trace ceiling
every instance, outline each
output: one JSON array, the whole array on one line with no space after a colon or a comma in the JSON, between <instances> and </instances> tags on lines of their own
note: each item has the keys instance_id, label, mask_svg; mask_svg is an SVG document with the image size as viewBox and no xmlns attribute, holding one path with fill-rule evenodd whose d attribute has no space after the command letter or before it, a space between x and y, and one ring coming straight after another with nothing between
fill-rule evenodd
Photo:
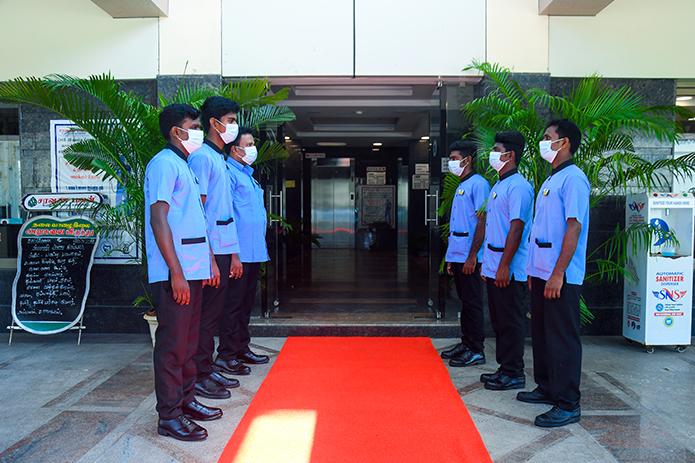
<instances>
[{"instance_id":1,"label":"ceiling","mask_svg":"<svg viewBox=\"0 0 695 463\"><path fill-rule=\"evenodd\" d=\"M383 147L407 146L409 142L429 136L429 121L430 109L439 107L438 84L444 80L428 77L392 78L272 78L271 91L277 91L282 88L289 88L289 97L281 103L291 108L296 116L295 120L285 125L285 135L293 140L299 140L304 148L335 146L358 147L371 147L380 142ZM461 86L472 85L479 81L478 77L455 77L446 80L447 84L455 80Z\"/></svg>"}]
</instances>

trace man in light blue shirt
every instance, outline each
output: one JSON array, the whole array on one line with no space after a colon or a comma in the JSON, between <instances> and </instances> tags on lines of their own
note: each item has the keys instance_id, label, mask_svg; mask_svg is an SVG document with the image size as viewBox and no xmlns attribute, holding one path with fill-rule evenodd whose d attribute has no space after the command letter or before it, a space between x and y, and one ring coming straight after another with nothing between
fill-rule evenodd
<instances>
[{"instance_id":1,"label":"man in light blue shirt","mask_svg":"<svg viewBox=\"0 0 695 463\"><path fill-rule=\"evenodd\" d=\"M204 440L208 432L190 419L206 421L220 418L223 412L218 408L207 407L196 401L193 392L196 379L195 355L198 343L202 291L204 284L219 285L219 275L208 240L204 213L195 176L187 163L188 155L200 146L203 136L198 118L200 112L188 105L172 104L162 110L159 117L160 130L167 143L166 148L153 157L146 167L144 188L145 210L145 241L148 264L148 271L158 323L155 339L154 355L155 389L157 400L156 408L159 415L158 434L186 441Z\"/></svg>"},{"instance_id":2,"label":"man in light blue shirt","mask_svg":"<svg viewBox=\"0 0 695 463\"><path fill-rule=\"evenodd\" d=\"M484 334L484 317L482 291L482 280L479 272L483 254L482 245L484 238L486 213L482 209L490 191L489 182L475 172L474 166L477 150L476 145L470 141L457 141L450 146L449 171L453 174L459 176L461 181L454 194L449 225L450 230L446 258L448 274L453 274L458 296L462 304L460 320L462 337L461 342L452 348L441 353L442 358L450 360L449 364L454 367L461 367L484 364L485 358L483 350Z\"/></svg>"},{"instance_id":3,"label":"man in light blue shirt","mask_svg":"<svg viewBox=\"0 0 695 463\"><path fill-rule=\"evenodd\" d=\"M532 325L532 339L534 363L534 379L538 386L534 391L518 393L517 399L524 402L554 405L551 410L536 417L535 424L542 427L556 427L578 422L580 418L581 341L580 336L580 300L585 271L586 250L589 224L590 184L585 174L574 164L573 156L580 144L582 134L576 124L566 118L548 122L540 148L541 157L552 164L552 172L541 187L536 200L536 215L533 224L527 270L530 277Z\"/></svg>"},{"instance_id":4,"label":"man in light blue shirt","mask_svg":"<svg viewBox=\"0 0 695 463\"><path fill-rule=\"evenodd\" d=\"M240 127L238 136L229 148L230 152L227 161L234 212L240 246L239 257L243 266L243 273L239 279L230 279L227 292L226 305L219 324L220 342L215 366L221 370L234 374L249 374L250 368L244 365L245 373L233 365L237 362L249 364L261 364L269 362L269 356L254 354L249 347L250 337L248 328L251 312L255 299L258 278L262 263L269 260L265 236L267 224L267 216L263 200L263 190L253 176L253 170L250 166L255 161L257 154L252 129Z\"/></svg>"},{"instance_id":5,"label":"man in light blue shirt","mask_svg":"<svg viewBox=\"0 0 695 463\"><path fill-rule=\"evenodd\" d=\"M523 388L525 384L524 363L523 359L525 338L525 309L523 299L527 276L525 270L528 248L528 239L533 213L533 187L517 170L525 145L525 139L519 131L496 133L493 150L490 154L490 164L499 174L499 181L494 185L488 198L484 253L481 273L486 282L490 317L496 336L496 357L499 367L497 373L480 376L487 390L505 390Z\"/></svg>"},{"instance_id":6,"label":"man in light blue shirt","mask_svg":"<svg viewBox=\"0 0 695 463\"><path fill-rule=\"evenodd\" d=\"M194 393L200 396L213 399L228 399L231 395L227 388L239 387L239 380L227 378L212 369L215 347L214 335L217 329L220 315L225 303L230 274L235 278L242 273L242 264L238 257L240 249L238 240L226 163L224 159L225 139L232 141L238 132L237 117L240 107L236 102L221 96L214 96L206 99L201 108L201 117L206 136L202 146L190 155L188 161L190 167L197 177L201 200L206 214L208 233L213 254L221 275L219 287L207 286L203 288L199 342L196 355L197 377Z\"/></svg>"}]
</instances>

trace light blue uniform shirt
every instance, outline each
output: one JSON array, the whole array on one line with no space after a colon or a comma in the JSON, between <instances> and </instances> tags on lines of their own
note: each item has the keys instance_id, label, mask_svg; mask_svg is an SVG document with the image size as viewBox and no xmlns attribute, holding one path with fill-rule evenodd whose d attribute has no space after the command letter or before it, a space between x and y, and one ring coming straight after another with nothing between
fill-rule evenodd
<instances>
[{"instance_id":1,"label":"light blue uniform shirt","mask_svg":"<svg viewBox=\"0 0 695 463\"><path fill-rule=\"evenodd\" d=\"M150 206L159 201L165 201L169 206L167 221L171 230L175 250L186 280L202 280L212 277L210 249L207 237L205 216L200 197L196 177L190 169L182 152L168 143L166 148L158 153L147 165L144 186L145 210L145 240L148 263L148 274L150 283L169 280L169 269L157 245L151 225L151 215Z\"/></svg>"},{"instance_id":2,"label":"light blue uniform shirt","mask_svg":"<svg viewBox=\"0 0 695 463\"><path fill-rule=\"evenodd\" d=\"M269 260L265 236L267 224L267 216L264 204L264 192L260 185L252 176L254 170L249 166L241 163L229 156L227 161L230 184L233 200L234 216L238 234L240 246L239 258L241 262L248 263L264 262Z\"/></svg>"},{"instance_id":3,"label":"light blue uniform shirt","mask_svg":"<svg viewBox=\"0 0 695 463\"><path fill-rule=\"evenodd\" d=\"M223 159L223 151L206 139L204 144L197 150L189 155L188 164L199 181L199 190L201 195L207 195L204 207L207 219L208 234L213 254L220 255L238 254L241 250L238 241L236 225L234 221L234 213L230 191L230 181L227 172L228 166Z\"/></svg>"},{"instance_id":4,"label":"light blue uniform shirt","mask_svg":"<svg viewBox=\"0 0 695 463\"><path fill-rule=\"evenodd\" d=\"M528 262L526 271L530 276L540 278L547 281L551 275L559 257L567 226L567 219L574 218L582 225L581 231L575 252L564 274L568 284L581 285L584 281L586 261L586 250L589 226L590 185L585 173L570 160L557 167L543 184L536 200L536 215L533 224Z\"/></svg>"},{"instance_id":5,"label":"light blue uniform shirt","mask_svg":"<svg viewBox=\"0 0 695 463\"><path fill-rule=\"evenodd\" d=\"M530 230L533 217L533 186L515 169L504 174L493 187L488 198L486 224L486 236L481 274L487 278L495 278L504 249L512 220L520 219L525 223L520 244L510 264L510 277L517 281L527 281L526 269Z\"/></svg>"},{"instance_id":6,"label":"light blue uniform shirt","mask_svg":"<svg viewBox=\"0 0 695 463\"><path fill-rule=\"evenodd\" d=\"M490 192L490 185L483 177L474 173L472 173L462 179L455 193L452 206L450 224L450 234L448 240L448 247L445 259L446 262L464 263L468 257L473 241L478 219L476 212L481 209ZM477 252L477 260L481 263L483 256L483 247Z\"/></svg>"}]
</instances>

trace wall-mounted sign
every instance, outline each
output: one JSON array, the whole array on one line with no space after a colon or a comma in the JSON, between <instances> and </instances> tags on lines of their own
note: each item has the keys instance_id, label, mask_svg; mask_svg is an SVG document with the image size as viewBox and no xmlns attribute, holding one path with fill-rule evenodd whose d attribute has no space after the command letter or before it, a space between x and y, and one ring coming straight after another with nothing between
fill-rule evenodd
<instances>
[{"instance_id":1,"label":"wall-mounted sign","mask_svg":"<svg viewBox=\"0 0 695 463\"><path fill-rule=\"evenodd\" d=\"M367 185L386 185L386 167L380 166L369 166L366 168L367 174Z\"/></svg>"},{"instance_id":2,"label":"wall-mounted sign","mask_svg":"<svg viewBox=\"0 0 695 463\"><path fill-rule=\"evenodd\" d=\"M51 120L51 185L53 193L70 193L78 195L85 195L90 192L102 194L104 202L115 207L123 202L123 193L114 179L103 180L103 175L80 169L69 163L64 156L66 149L76 142L93 138L88 133L81 129L70 120ZM131 235L123 233L112 233L110 237L101 241L96 251L95 258L97 263L112 264L127 264L140 259L140 250Z\"/></svg>"},{"instance_id":3,"label":"wall-mounted sign","mask_svg":"<svg viewBox=\"0 0 695 463\"><path fill-rule=\"evenodd\" d=\"M308 159L315 159L324 158L326 157L325 153L306 153L305 156Z\"/></svg>"},{"instance_id":4,"label":"wall-mounted sign","mask_svg":"<svg viewBox=\"0 0 695 463\"><path fill-rule=\"evenodd\" d=\"M294 180L286 180L285 183L285 188L295 188L296 184L296 181Z\"/></svg>"},{"instance_id":5,"label":"wall-mounted sign","mask_svg":"<svg viewBox=\"0 0 695 463\"><path fill-rule=\"evenodd\" d=\"M448 165L449 159L448 157L444 158L445 157L441 158L441 172L444 173L448 173L449 171Z\"/></svg>"},{"instance_id":6,"label":"wall-mounted sign","mask_svg":"<svg viewBox=\"0 0 695 463\"><path fill-rule=\"evenodd\" d=\"M428 190L430 185L430 174L414 174L412 177L412 190Z\"/></svg>"},{"instance_id":7,"label":"wall-mounted sign","mask_svg":"<svg viewBox=\"0 0 695 463\"><path fill-rule=\"evenodd\" d=\"M430 168L429 164L415 164L415 174L429 174L430 170Z\"/></svg>"},{"instance_id":8,"label":"wall-mounted sign","mask_svg":"<svg viewBox=\"0 0 695 463\"><path fill-rule=\"evenodd\" d=\"M83 217L71 217L62 219L51 216L39 216L30 219L22 226L18 239L19 249L17 263L17 272L12 289L12 316L16 324L24 330L37 334L52 334L64 331L75 325L82 317L90 286L90 274L98 238L93 222Z\"/></svg>"},{"instance_id":9,"label":"wall-mounted sign","mask_svg":"<svg viewBox=\"0 0 695 463\"><path fill-rule=\"evenodd\" d=\"M80 169L69 163L64 156L65 150L75 142L92 139L88 133L69 120L52 120L50 125L51 143L51 187L53 192L100 192L110 204L115 205L117 185L114 180L103 180L103 175L97 174L89 170Z\"/></svg>"},{"instance_id":10,"label":"wall-mounted sign","mask_svg":"<svg viewBox=\"0 0 695 463\"><path fill-rule=\"evenodd\" d=\"M39 211L54 211L77 210L91 204L104 204L104 197L98 193L37 193L26 195L22 200L21 205L23 209L30 212Z\"/></svg>"},{"instance_id":11,"label":"wall-mounted sign","mask_svg":"<svg viewBox=\"0 0 695 463\"><path fill-rule=\"evenodd\" d=\"M395 185L375 186L358 185L357 190L359 201L359 207L358 211L359 221L358 228L367 228L372 222L388 222L395 228Z\"/></svg>"}]
</instances>

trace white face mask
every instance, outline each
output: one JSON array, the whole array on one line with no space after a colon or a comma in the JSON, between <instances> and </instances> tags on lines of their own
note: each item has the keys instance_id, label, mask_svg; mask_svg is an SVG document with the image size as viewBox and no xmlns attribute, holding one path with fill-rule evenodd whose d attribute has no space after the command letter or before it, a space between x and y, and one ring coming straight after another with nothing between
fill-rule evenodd
<instances>
[{"instance_id":1,"label":"white face mask","mask_svg":"<svg viewBox=\"0 0 695 463\"><path fill-rule=\"evenodd\" d=\"M245 152L245 154L242 158L242 159L247 165L251 165L256 160L257 156L257 148L254 146L248 146L250 147L243 148Z\"/></svg>"},{"instance_id":2,"label":"white face mask","mask_svg":"<svg viewBox=\"0 0 695 463\"><path fill-rule=\"evenodd\" d=\"M558 141L562 140L561 138L557 140L544 140L539 142L539 148L541 157L545 160L551 163L553 162L558 153L558 150L552 150L552 144Z\"/></svg>"},{"instance_id":3,"label":"white face mask","mask_svg":"<svg viewBox=\"0 0 695 463\"><path fill-rule=\"evenodd\" d=\"M225 124L226 130L225 132L218 132L221 138L226 145L232 142L236 139L238 132L238 123L232 123L230 124Z\"/></svg>"},{"instance_id":4,"label":"white face mask","mask_svg":"<svg viewBox=\"0 0 695 463\"><path fill-rule=\"evenodd\" d=\"M457 176L461 176L467 165L466 163L462 168L461 163L463 161L457 160L450 160L448 163L448 168L451 173Z\"/></svg>"},{"instance_id":5,"label":"white face mask","mask_svg":"<svg viewBox=\"0 0 695 463\"><path fill-rule=\"evenodd\" d=\"M193 129L187 130L180 128L179 129L184 131L188 133L188 139L186 140L179 139L186 150L190 154L195 151L202 146L204 138L203 130Z\"/></svg>"},{"instance_id":6,"label":"white face mask","mask_svg":"<svg viewBox=\"0 0 695 463\"><path fill-rule=\"evenodd\" d=\"M503 152L491 151L489 157L489 162L492 168L499 172L506 164L510 160L504 161L500 160L501 155L509 153L509 151L502 153Z\"/></svg>"}]
</instances>

